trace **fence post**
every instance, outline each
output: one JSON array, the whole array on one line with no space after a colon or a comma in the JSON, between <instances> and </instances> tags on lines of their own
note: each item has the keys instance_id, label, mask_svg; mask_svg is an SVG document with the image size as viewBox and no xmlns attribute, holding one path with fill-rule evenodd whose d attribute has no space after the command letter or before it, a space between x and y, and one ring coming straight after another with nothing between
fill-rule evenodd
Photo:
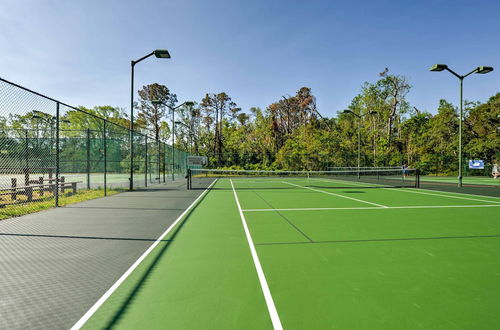
<instances>
[{"instance_id":1,"label":"fence post","mask_svg":"<svg viewBox=\"0 0 500 330\"><path fill-rule=\"evenodd\" d=\"M104 120L104 127L103 138L104 158L104 195L107 196L107 134L106 136L107 128L107 122L108 121Z\"/></svg>"},{"instance_id":2,"label":"fence post","mask_svg":"<svg viewBox=\"0 0 500 330\"><path fill-rule=\"evenodd\" d=\"M166 181L166 143L163 143L163 150L164 148L163 157L163 183L167 182Z\"/></svg>"},{"instance_id":3,"label":"fence post","mask_svg":"<svg viewBox=\"0 0 500 330\"><path fill-rule=\"evenodd\" d=\"M130 181L129 186L129 190L133 190L133 179L134 169L133 171L134 164L133 159L134 155L133 140L133 130L132 126L133 124L132 122L133 118L131 121L131 126L129 134L130 138L129 137L130 143L130 147L129 145L130 151L130 175L129 179Z\"/></svg>"},{"instance_id":4,"label":"fence post","mask_svg":"<svg viewBox=\"0 0 500 330\"><path fill-rule=\"evenodd\" d=\"M60 165L59 152L60 134L59 130L60 110L60 104L58 101L56 104L56 144L55 146L56 150L55 157L56 155L55 163L56 161L55 182L55 187L54 191L55 197L55 206L58 207L59 205L59 185Z\"/></svg>"},{"instance_id":5,"label":"fence post","mask_svg":"<svg viewBox=\"0 0 500 330\"><path fill-rule=\"evenodd\" d=\"M28 129L25 129L25 166L24 170L25 182L25 186L28 186L29 184L29 159L28 140Z\"/></svg>"},{"instance_id":6,"label":"fence post","mask_svg":"<svg viewBox=\"0 0 500 330\"><path fill-rule=\"evenodd\" d=\"M160 183L160 153L161 155L160 142L158 138L157 141L157 178L158 182L156 183Z\"/></svg>"},{"instance_id":7,"label":"fence post","mask_svg":"<svg viewBox=\"0 0 500 330\"><path fill-rule=\"evenodd\" d=\"M145 185L147 188L148 178L148 138L146 134L145 139Z\"/></svg>"},{"instance_id":8,"label":"fence post","mask_svg":"<svg viewBox=\"0 0 500 330\"><path fill-rule=\"evenodd\" d=\"M91 190L90 189L90 128L87 128L87 138L86 149L87 165L86 163L87 171L87 189Z\"/></svg>"}]
</instances>

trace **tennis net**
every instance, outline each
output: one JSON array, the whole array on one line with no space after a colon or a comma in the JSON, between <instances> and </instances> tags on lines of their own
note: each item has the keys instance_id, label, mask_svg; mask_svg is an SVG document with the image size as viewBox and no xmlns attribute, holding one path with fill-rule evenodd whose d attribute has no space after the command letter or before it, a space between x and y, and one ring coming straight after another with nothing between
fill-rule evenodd
<instances>
[{"instance_id":1,"label":"tennis net","mask_svg":"<svg viewBox=\"0 0 500 330\"><path fill-rule=\"evenodd\" d=\"M353 170L323 171L274 171L240 170L202 169L189 169L187 177L187 185L188 189L205 189L211 186L212 189L232 189L233 186L238 189L247 189L251 190L264 189L296 189L297 186L323 188L377 188L400 187L419 187L419 173L417 169L377 169Z\"/></svg>"},{"instance_id":2,"label":"tennis net","mask_svg":"<svg viewBox=\"0 0 500 330\"><path fill-rule=\"evenodd\" d=\"M359 167L356 166L352 167L327 167L327 171L334 171L353 170L351 171L358 170L378 170L397 169L403 169L403 166L381 166L373 167L375 166L367 167Z\"/></svg>"}]
</instances>

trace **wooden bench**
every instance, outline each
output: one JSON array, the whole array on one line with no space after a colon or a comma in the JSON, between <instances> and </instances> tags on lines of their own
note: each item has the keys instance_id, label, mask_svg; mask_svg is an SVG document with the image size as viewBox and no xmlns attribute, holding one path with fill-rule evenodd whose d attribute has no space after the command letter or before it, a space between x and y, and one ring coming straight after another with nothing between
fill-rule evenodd
<instances>
[{"instance_id":1,"label":"wooden bench","mask_svg":"<svg viewBox=\"0 0 500 330\"><path fill-rule=\"evenodd\" d=\"M37 180L30 180L29 184L30 182L35 184L22 186L17 186L17 179L12 177L11 182L11 188L5 188L3 192L0 192L0 196L9 196L12 201L18 201L20 203L25 203L39 200L41 199L34 199L34 192L38 192L39 196L43 196L45 192L51 192L55 194L56 185L55 183L55 179L45 179L41 177ZM67 188L72 190L71 194L76 194L77 190L77 184L83 181L78 181L66 182L64 176L62 176L59 181L57 185L63 195L66 191ZM28 199L20 201L17 200L18 195L25 195ZM0 208L4 208L7 203L2 203L4 204L0 204ZM0 202L4 201L0 197ZM43 183L47 181L50 183Z\"/></svg>"}]
</instances>

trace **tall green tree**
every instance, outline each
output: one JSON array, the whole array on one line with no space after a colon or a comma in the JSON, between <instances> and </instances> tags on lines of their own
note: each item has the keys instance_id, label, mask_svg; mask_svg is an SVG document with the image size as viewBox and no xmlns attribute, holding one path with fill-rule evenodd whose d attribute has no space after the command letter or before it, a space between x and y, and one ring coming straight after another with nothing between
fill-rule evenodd
<instances>
[{"instance_id":1,"label":"tall green tree","mask_svg":"<svg viewBox=\"0 0 500 330\"><path fill-rule=\"evenodd\" d=\"M137 116L137 126L147 129L152 131L156 140L160 140L160 133L162 126L162 120L164 122L168 107L173 108L177 102L177 98L176 94L171 93L169 89L166 86L155 83L153 84L145 85L138 91L139 99L139 103L137 107L139 110ZM160 101L160 105L152 102L156 100Z\"/></svg>"}]
</instances>

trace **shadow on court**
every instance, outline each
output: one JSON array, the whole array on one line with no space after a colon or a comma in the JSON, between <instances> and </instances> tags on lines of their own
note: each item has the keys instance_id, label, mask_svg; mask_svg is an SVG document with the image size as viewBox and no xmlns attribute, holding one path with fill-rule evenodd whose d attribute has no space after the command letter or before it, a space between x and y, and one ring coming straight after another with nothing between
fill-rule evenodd
<instances>
[{"instance_id":1,"label":"shadow on court","mask_svg":"<svg viewBox=\"0 0 500 330\"><path fill-rule=\"evenodd\" d=\"M158 238L182 213L199 196L201 192L188 191L183 188L169 189L159 184L144 190L139 190L87 201L65 207L56 208L15 218L0 221L0 287L2 306L0 310L0 329L26 329L31 328L70 329L112 285ZM157 248L164 248L163 244L168 245L170 237L164 237Z\"/></svg>"}]
</instances>

